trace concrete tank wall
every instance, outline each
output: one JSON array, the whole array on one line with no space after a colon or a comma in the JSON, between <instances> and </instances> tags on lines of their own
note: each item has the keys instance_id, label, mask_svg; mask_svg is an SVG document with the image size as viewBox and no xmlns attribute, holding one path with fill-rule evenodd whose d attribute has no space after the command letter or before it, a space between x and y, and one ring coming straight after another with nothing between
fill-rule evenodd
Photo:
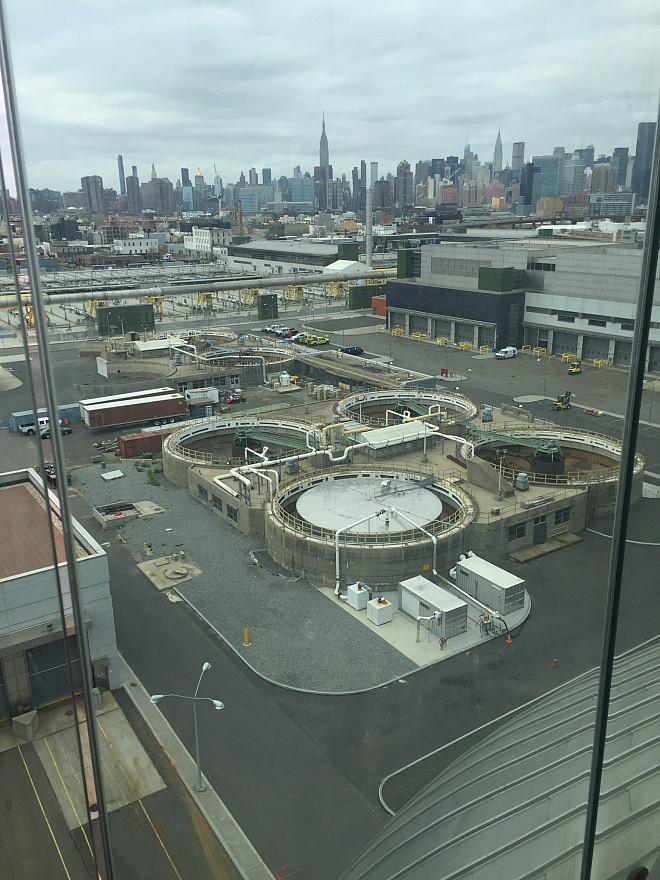
<instances>
[{"instance_id":1,"label":"concrete tank wall","mask_svg":"<svg viewBox=\"0 0 660 880\"><path fill-rule=\"evenodd\" d=\"M423 537L400 544L340 544L340 580L343 591L349 583L359 580L381 590L396 590L400 581L417 574L429 573L433 565L433 544L430 538ZM315 586L335 587L335 540L324 541L286 527L275 517L267 513L265 524L265 536L266 546L272 558L285 569L295 572ZM438 538L437 553L438 571L447 571L463 550L463 529L456 529L446 536Z\"/></svg>"}]
</instances>

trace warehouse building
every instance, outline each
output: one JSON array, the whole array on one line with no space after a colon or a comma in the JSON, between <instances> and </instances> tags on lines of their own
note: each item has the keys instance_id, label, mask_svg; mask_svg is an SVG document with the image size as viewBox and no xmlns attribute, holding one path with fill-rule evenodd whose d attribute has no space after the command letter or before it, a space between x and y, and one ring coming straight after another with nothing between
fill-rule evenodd
<instances>
[{"instance_id":1,"label":"warehouse building","mask_svg":"<svg viewBox=\"0 0 660 880\"><path fill-rule=\"evenodd\" d=\"M409 335L416 333L475 349L484 346L495 349L508 345L546 348L548 354L574 353L578 358L601 360L626 367L630 362L642 256L638 242L622 243L561 242L536 240L429 245L416 252L403 252L399 262L399 278L387 282L388 326ZM646 361L648 370L660 370L660 302L653 309Z\"/></svg>"}]
</instances>

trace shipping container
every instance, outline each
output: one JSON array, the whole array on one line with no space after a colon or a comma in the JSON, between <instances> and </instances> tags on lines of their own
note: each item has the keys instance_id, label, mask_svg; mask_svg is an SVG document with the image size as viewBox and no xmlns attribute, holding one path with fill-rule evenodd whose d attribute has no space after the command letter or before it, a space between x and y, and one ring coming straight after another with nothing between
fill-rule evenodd
<instances>
[{"instance_id":1,"label":"shipping container","mask_svg":"<svg viewBox=\"0 0 660 880\"><path fill-rule=\"evenodd\" d=\"M161 452L162 446L163 438L177 428L166 428L161 431L157 431L145 433L136 433L125 435L118 437L118 455L125 458L131 458L148 453Z\"/></svg>"},{"instance_id":2,"label":"shipping container","mask_svg":"<svg viewBox=\"0 0 660 880\"><path fill-rule=\"evenodd\" d=\"M475 555L457 561L456 570L456 583L459 588L476 599L480 603L504 615L524 606L524 580Z\"/></svg>"},{"instance_id":3,"label":"shipping container","mask_svg":"<svg viewBox=\"0 0 660 880\"><path fill-rule=\"evenodd\" d=\"M141 398L117 402L111 401L98 404L87 403L84 410L80 407L83 419L89 428L97 428L152 421L164 418L180 418L186 416L186 407L184 397L176 392L168 395Z\"/></svg>"},{"instance_id":4,"label":"shipping container","mask_svg":"<svg viewBox=\"0 0 660 880\"><path fill-rule=\"evenodd\" d=\"M19 426L32 424L36 421L34 412L30 410L17 412L11 414L8 420L8 425L10 432L19 432ZM70 423L82 421L79 407L77 404L72 403L58 406L58 417L63 423L65 419ZM37 410L37 418L47 417L48 413L44 407Z\"/></svg>"}]
</instances>

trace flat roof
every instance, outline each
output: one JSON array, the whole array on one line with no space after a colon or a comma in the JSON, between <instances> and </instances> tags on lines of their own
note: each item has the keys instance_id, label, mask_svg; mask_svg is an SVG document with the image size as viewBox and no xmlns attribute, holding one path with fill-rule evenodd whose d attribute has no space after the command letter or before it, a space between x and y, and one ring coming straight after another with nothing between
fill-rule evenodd
<instances>
[{"instance_id":1,"label":"flat roof","mask_svg":"<svg viewBox=\"0 0 660 880\"><path fill-rule=\"evenodd\" d=\"M274 252L304 254L316 254L326 256L336 254L338 249L337 244L325 244L314 242L307 240L283 241L273 240L275 241L254 241L234 246L236 249L255 250L261 250L265 252Z\"/></svg>"},{"instance_id":2,"label":"flat roof","mask_svg":"<svg viewBox=\"0 0 660 880\"><path fill-rule=\"evenodd\" d=\"M0 543L0 579L10 578L36 570L54 566L45 510L45 502L37 490L29 482L0 488L0 529L2 536ZM63 537L59 518L53 517L57 563L62 563L66 561Z\"/></svg>"},{"instance_id":3,"label":"flat roof","mask_svg":"<svg viewBox=\"0 0 660 880\"><path fill-rule=\"evenodd\" d=\"M459 561L458 566L479 576L486 578L496 585L504 588L524 583L524 580L497 566L477 556L473 556Z\"/></svg>"},{"instance_id":4,"label":"flat roof","mask_svg":"<svg viewBox=\"0 0 660 880\"><path fill-rule=\"evenodd\" d=\"M134 398L142 398L154 396L160 396L174 392L174 388L168 387L157 388L144 390L109 396L80 400L78 404L86 408L90 405L111 402L120 402Z\"/></svg>"},{"instance_id":5,"label":"flat roof","mask_svg":"<svg viewBox=\"0 0 660 880\"><path fill-rule=\"evenodd\" d=\"M467 606L467 602L458 598L445 589L435 584L423 576L419 575L400 582L400 587L413 593L417 596L425 600L431 605L439 610L445 612L465 607Z\"/></svg>"},{"instance_id":6,"label":"flat roof","mask_svg":"<svg viewBox=\"0 0 660 880\"><path fill-rule=\"evenodd\" d=\"M400 423L382 428L367 430L362 434L362 438L373 449L383 448L392 445L397 445L430 436L437 433L423 421L419 420Z\"/></svg>"},{"instance_id":7,"label":"flat roof","mask_svg":"<svg viewBox=\"0 0 660 880\"><path fill-rule=\"evenodd\" d=\"M138 351L146 351L161 350L169 347L173 345L180 345L185 344L185 340L177 337L169 337L165 339L159 339L144 341L135 341L131 343L134 349Z\"/></svg>"},{"instance_id":8,"label":"flat roof","mask_svg":"<svg viewBox=\"0 0 660 880\"><path fill-rule=\"evenodd\" d=\"M141 406L159 400L166 400L179 399L184 400L183 396L177 392L163 394L158 394L148 397L141 397L138 399L131 399L132 395L128 395L128 399L120 400L108 399L104 402L99 403L90 401L85 405L85 409L89 412L97 412L103 410L114 408L119 405L124 406Z\"/></svg>"}]
</instances>

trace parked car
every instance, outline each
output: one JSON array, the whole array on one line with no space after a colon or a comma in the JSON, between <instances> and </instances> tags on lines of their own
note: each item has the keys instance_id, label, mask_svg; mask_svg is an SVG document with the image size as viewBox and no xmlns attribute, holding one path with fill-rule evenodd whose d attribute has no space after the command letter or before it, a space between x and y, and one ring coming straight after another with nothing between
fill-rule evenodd
<instances>
[{"instance_id":1,"label":"parked car","mask_svg":"<svg viewBox=\"0 0 660 880\"><path fill-rule=\"evenodd\" d=\"M263 328L263 333L275 334L280 328L281 330L281 325L273 324L267 326Z\"/></svg>"},{"instance_id":2,"label":"parked car","mask_svg":"<svg viewBox=\"0 0 660 880\"><path fill-rule=\"evenodd\" d=\"M290 341L296 343L301 344L305 344L305 340L310 336L305 332L299 332L290 337Z\"/></svg>"},{"instance_id":3,"label":"parked car","mask_svg":"<svg viewBox=\"0 0 660 880\"><path fill-rule=\"evenodd\" d=\"M340 352L353 355L361 355L364 353L364 349L359 346L349 346L345 347L340 347Z\"/></svg>"},{"instance_id":4,"label":"parked car","mask_svg":"<svg viewBox=\"0 0 660 880\"><path fill-rule=\"evenodd\" d=\"M282 338L290 338L295 335L297 331L293 328L283 326L278 328L275 332L276 335Z\"/></svg>"},{"instance_id":5,"label":"parked car","mask_svg":"<svg viewBox=\"0 0 660 880\"><path fill-rule=\"evenodd\" d=\"M329 343L329 338L325 337L313 335L308 338L306 344L312 346L318 346L323 345Z\"/></svg>"},{"instance_id":6,"label":"parked car","mask_svg":"<svg viewBox=\"0 0 660 880\"><path fill-rule=\"evenodd\" d=\"M41 430L40 435L42 439L49 439L51 435L51 429L49 425ZM60 426L60 431L61 435L67 435L72 433L72 428L66 425Z\"/></svg>"},{"instance_id":7,"label":"parked car","mask_svg":"<svg viewBox=\"0 0 660 880\"><path fill-rule=\"evenodd\" d=\"M570 364L568 370L568 374L572 375L576 374L580 374L582 372L581 363L580 361L575 361Z\"/></svg>"}]
</instances>

